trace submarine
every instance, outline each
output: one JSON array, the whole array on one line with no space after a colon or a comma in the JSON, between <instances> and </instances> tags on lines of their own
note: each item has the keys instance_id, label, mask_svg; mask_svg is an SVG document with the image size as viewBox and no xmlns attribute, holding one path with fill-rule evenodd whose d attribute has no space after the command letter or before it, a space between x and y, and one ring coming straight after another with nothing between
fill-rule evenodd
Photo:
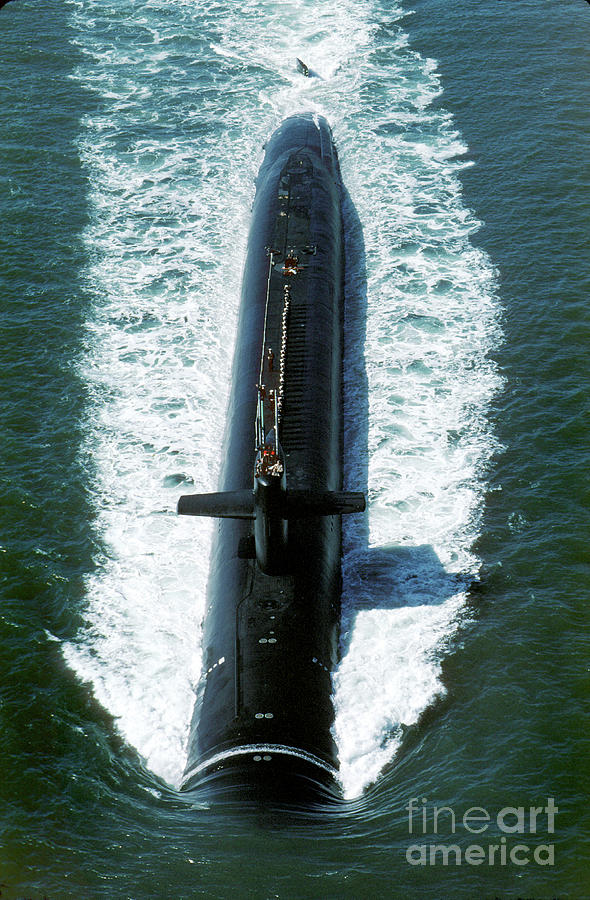
<instances>
[{"instance_id":1,"label":"submarine","mask_svg":"<svg viewBox=\"0 0 590 900\"><path fill-rule=\"evenodd\" d=\"M318 115L301 114L288 117L270 138L257 179L243 279L225 437L220 445L222 464L219 493L182 495L177 513L218 518L213 543L203 633L203 663L190 730L187 763L181 787L186 792L198 790L216 798L262 800L306 804L339 798L338 761L332 730L334 717L331 674L338 660L341 582L341 516L365 510L364 494L342 489L342 374L344 271L341 201L342 185L337 153L328 122Z\"/></svg>"},{"instance_id":2,"label":"submarine","mask_svg":"<svg viewBox=\"0 0 590 900\"><path fill-rule=\"evenodd\" d=\"M298 57L296 57L296 63L298 72L304 76L308 78L321 78L318 73L314 70L309 68L307 64L302 60Z\"/></svg>"}]
</instances>

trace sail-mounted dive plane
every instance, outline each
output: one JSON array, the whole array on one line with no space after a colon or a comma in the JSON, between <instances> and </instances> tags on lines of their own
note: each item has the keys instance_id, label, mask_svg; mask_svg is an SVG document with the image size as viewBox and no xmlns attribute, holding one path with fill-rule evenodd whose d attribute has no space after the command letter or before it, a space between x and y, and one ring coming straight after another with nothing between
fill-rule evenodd
<instances>
[{"instance_id":1,"label":"sail-mounted dive plane","mask_svg":"<svg viewBox=\"0 0 590 900\"><path fill-rule=\"evenodd\" d=\"M258 177L244 275L219 493L186 495L179 499L178 513L220 518L213 546L203 641L204 665L193 716L183 790L207 789L212 793L304 802L337 794L338 761L332 731L331 671L337 662L341 582L341 515L365 510L364 494L342 490L342 375L343 253L340 169L329 126L322 117L304 114L288 118L272 136Z\"/></svg>"}]
</instances>

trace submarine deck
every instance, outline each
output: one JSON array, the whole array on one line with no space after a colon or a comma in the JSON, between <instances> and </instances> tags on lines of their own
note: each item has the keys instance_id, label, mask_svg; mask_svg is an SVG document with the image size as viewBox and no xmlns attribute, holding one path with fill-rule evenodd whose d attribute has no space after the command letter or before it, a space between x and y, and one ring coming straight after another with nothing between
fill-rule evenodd
<instances>
[{"instance_id":1,"label":"submarine deck","mask_svg":"<svg viewBox=\"0 0 590 900\"><path fill-rule=\"evenodd\" d=\"M339 491L342 482L341 383L343 276L339 168L327 123L302 117L287 121L271 140L258 181L244 279L228 421L227 452L222 481L224 491L251 487L257 444L268 439L276 423L284 456L288 489ZM252 522L221 519L214 544L204 636L204 671L198 688L184 788L232 768L261 763L271 781L285 765L285 755L297 760L300 768L313 770L315 781L332 785L338 764L332 733L331 671L337 660L340 601L341 522L338 514L289 521L289 555L285 573L266 576L252 557Z\"/></svg>"}]
</instances>

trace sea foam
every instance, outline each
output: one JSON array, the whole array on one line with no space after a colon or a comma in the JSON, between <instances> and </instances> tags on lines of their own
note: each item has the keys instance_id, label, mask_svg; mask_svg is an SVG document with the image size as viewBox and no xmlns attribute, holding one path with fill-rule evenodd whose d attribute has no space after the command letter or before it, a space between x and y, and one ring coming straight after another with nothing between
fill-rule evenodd
<instances>
[{"instance_id":1,"label":"sea foam","mask_svg":"<svg viewBox=\"0 0 590 900\"><path fill-rule=\"evenodd\" d=\"M342 658L334 677L337 740L344 794L355 797L395 755L403 732L441 692L441 654L464 614L464 595L479 566L470 548L477 536L487 462L496 443L485 414L500 381L488 354L500 337L493 271L487 258L469 242L479 224L462 202L459 174L467 151L448 114L430 104L441 90L435 64L414 51L399 24L400 8L378 13L372 2L257 3L151 2L148 7L124 0L114 10L96 2L72 2L72 38L85 54L75 78L100 99L96 111L82 118L79 151L90 181L87 279L96 299L87 325L86 354L78 364L89 389L85 454L102 553L88 582L86 624L77 641L63 646L65 658L117 720L120 731L159 776L177 785L185 763L185 746L201 656L200 623L204 609L211 535L211 523L175 519L176 497L187 489L214 490L223 452L223 433L250 207L264 142L285 116L306 109L326 116L333 127L346 187L347 293L345 389L346 482L350 488L368 491L368 517L345 523ZM294 58L301 57L319 77L302 78Z\"/></svg>"}]
</instances>

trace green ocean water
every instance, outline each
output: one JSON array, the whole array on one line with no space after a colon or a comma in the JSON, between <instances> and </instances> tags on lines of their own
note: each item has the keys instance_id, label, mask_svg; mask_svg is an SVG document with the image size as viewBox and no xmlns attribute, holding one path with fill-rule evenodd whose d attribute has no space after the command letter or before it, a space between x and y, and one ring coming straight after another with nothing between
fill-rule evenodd
<instances>
[{"instance_id":1,"label":"green ocean water","mask_svg":"<svg viewBox=\"0 0 590 900\"><path fill-rule=\"evenodd\" d=\"M486 411L496 447L484 469L481 519L473 548L482 570L466 601L466 613L438 650L444 693L402 730L401 745L376 782L336 815L303 817L215 807L178 795L123 732L121 715L97 699L97 686L66 664L62 646L78 639L89 616L89 586L109 552L96 499L99 459L88 444L89 410L105 402L82 373L97 334L88 328L105 288L94 273L115 253L116 235L91 244L100 190L80 142L111 128L122 154L144 139L156 156L180 131L209 136L208 164L223 168L223 136L283 84L272 64L241 70L261 88L228 102L235 71L195 66L196 47L218 39L223 7L170 2L89 4L17 0L1 10L0 167L1 486L0 735L0 880L4 897L97 898L279 897L590 898L588 785L588 405L590 166L588 111L590 13L578 0L500 2L417 0L405 4L392 25L392 3L358 4L372 26L372 67L382 58L382 79L389 79L394 44L402 75L409 51L398 46L397 26L404 29L410 50L436 62L442 90L426 110L450 116L466 149L459 175L463 203L483 225L469 236L494 267L502 333L488 353L501 379ZM173 96L179 122L163 121L161 96L170 85L155 72L149 93L117 94L132 74L128 40L149 69L151 34L167 29L166 48L201 88L190 91L191 81ZM493 863L443 863L412 865L407 849L435 844L498 846ZM501 829L495 816L506 807L526 809L523 833ZM461 817L473 806L490 814L491 826L482 834L468 832ZM286 11L268 3L242 14L272 23ZM377 116L380 81L367 79L364 95ZM346 130L341 124L343 168L353 171ZM79 76L91 57L104 83ZM169 171L171 180L189 177L175 157ZM407 806L414 797L416 832L410 835ZM109 53L98 59L95 40L99 32ZM300 21L313 14L309 3L296 7ZM352 117L345 97L328 101ZM216 342L214 325L203 326L204 340ZM559 809L549 832L548 799ZM451 809L442 814L435 834L433 807ZM536 831L531 827L530 807L540 807ZM97 141L97 165L108 156ZM362 80L366 57L355 60ZM510 858L517 843L530 849Z\"/></svg>"}]
</instances>

